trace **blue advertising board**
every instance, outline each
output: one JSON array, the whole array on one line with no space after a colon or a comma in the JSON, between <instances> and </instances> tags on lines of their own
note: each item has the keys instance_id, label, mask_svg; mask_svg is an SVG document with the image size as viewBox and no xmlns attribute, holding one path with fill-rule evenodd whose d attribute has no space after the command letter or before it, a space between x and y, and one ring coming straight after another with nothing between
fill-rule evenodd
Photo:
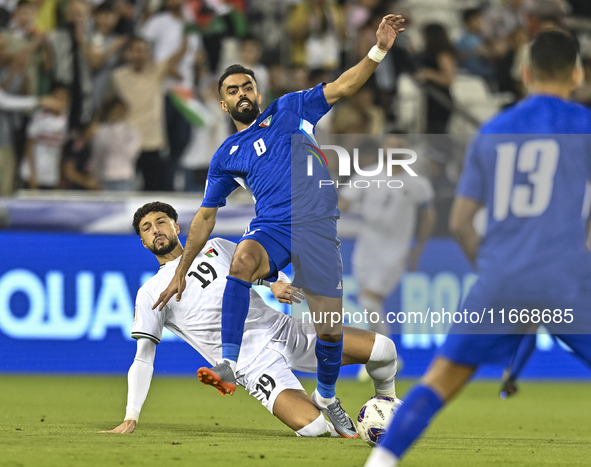
<instances>
[{"instance_id":1,"label":"blue advertising board","mask_svg":"<svg viewBox=\"0 0 591 467\"><path fill-rule=\"evenodd\" d=\"M135 296L140 285L157 272L158 264L152 254L145 249L136 235L100 235L4 232L0 236L0 372L21 373L126 373L135 355L135 343L130 336ZM455 243L449 239L434 239L429 242L421 259L419 272L405 274L400 286L386 301L387 311L421 311L427 308L453 310L477 277ZM422 374L437 348L444 340L444 328L435 333L420 325L392 328L399 355L404 362L400 376L413 377ZM538 348L524 373L525 377L548 378L589 378L591 373L565 349L543 334L538 334ZM155 369L156 374L194 374L195 370L206 363L193 349L168 331L158 347ZM355 241L344 239L341 249L344 263L345 310L360 311L356 298L355 282L351 274L351 255ZM499 377L502 368L482 369L480 376ZM289 313L289 308L275 302L274 307ZM268 290L263 290L269 303L273 303ZM352 375L352 371L343 370L343 375Z\"/></svg>"}]
</instances>

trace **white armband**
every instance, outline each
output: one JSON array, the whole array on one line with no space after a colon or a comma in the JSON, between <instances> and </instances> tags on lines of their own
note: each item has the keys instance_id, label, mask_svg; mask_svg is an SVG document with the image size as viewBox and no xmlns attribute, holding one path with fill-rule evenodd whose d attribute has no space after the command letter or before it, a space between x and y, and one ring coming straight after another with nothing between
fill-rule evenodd
<instances>
[{"instance_id":1,"label":"white armband","mask_svg":"<svg viewBox=\"0 0 591 467\"><path fill-rule=\"evenodd\" d=\"M380 63L386 55L388 51L384 51L378 48L375 44L370 50L368 54L368 58L378 63Z\"/></svg>"}]
</instances>

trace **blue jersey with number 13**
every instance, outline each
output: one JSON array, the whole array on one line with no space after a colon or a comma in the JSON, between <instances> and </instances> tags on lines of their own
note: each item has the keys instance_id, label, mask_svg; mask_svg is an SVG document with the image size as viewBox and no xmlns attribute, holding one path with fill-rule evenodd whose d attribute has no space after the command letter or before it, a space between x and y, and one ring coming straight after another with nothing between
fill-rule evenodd
<instances>
[{"instance_id":1,"label":"blue jersey with number 13","mask_svg":"<svg viewBox=\"0 0 591 467\"><path fill-rule=\"evenodd\" d=\"M591 110L580 105L549 96L533 96L499 115L483 126L469 148L457 194L481 202L487 209L487 229L478 252L478 266L482 284L490 292L506 297L517 297L535 300L575 296L588 272L591 261L585 249L586 221L588 207L587 184L591 174Z\"/></svg>"}]
</instances>

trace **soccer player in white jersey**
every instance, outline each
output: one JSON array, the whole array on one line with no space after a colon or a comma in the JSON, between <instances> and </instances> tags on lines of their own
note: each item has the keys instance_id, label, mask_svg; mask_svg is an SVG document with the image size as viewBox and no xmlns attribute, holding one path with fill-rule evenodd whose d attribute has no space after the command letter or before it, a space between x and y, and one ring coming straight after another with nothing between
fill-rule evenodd
<instances>
[{"instance_id":1,"label":"soccer player in white jersey","mask_svg":"<svg viewBox=\"0 0 591 467\"><path fill-rule=\"evenodd\" d=\"M434 227L436 214L433 205L433 189L428 179L422 176L410 176L401 165L393 166L391 179L401 182L390 187L385 184L372 184L367 188L357 188L365 185L355 183L366 178L358 174L352 177L350 181L339 193L341 200L339 204L341 211L349 209L361 214L362 220L353 255L353 268L358 287L358 302L370 314L376 312L380 317L379 322L369 322L370 330L388 336L389 328L383 307L383 303L400 281L408 263L408 270L415 270L421 253ZM395 136L389 136L384 141L384 149L404 147L405 140ZM419 221L416 243L411 247L417 217ZM377 168L377 163L363 170L370 171ZM361 157L369 157L366 153Z\"/></svg>"},{"instance_id":2,"label":"soccer player in white jersey","mask_svg":"<svg viewBox=\"0 0 591 467\"><path fill-rule=\"evenodd\" d=\"M144 205L134 215L133 225L144 246L154 253L160 265L160 271L142 286L137 295L132 335L137 341L137 353L128 375L128 404L124 422L110 433L130 433L134 431L143 404L147 396L152 378L156 346L160 341L165 326L194 348L212 364L222 359L221 322L222 294L236 244L219 238L209 240L190 266L183 300L169 302L161 311L151 309L154 299L173 276L183 251L178 238L177 212L168 204L156 202ZM310 400L292 370L315 372L317 364L314 349L316 338L313 324L294 319L267 306L256 292L250 289L250 306L245 325L242 348L237 364L237 382L256 398L272 413L300 436L313 437L332 431L321 412ZM374 382L376 395L395 397L396 351L394 343L386 337L360 330L349 329L344 338L343 364L363 363ZM282 302L298 301L298 292L285 282L278 281L272 285L273 294Z\"/></svg>"}]
</instances>

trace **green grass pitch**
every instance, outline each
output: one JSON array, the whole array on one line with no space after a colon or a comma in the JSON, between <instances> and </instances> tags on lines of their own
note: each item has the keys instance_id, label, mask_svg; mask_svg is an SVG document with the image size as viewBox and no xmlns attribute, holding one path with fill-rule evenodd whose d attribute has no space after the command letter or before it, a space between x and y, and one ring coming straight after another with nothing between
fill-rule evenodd
<instances>
[{"instance_id":1,"label":"green grass pitch","mask_svg":"<svg viewBox=\"0 0 591 467\"><path fill-rule=\"evenodd\" d=\"M186 466L227 466L312 467L317 466L362 467L371 449L360 440L297 438L240 387L234 397L221 397L210 387L204 387L192 378L155 378L136 431L130 435L98 434L99 430L112 429L122 421L126 400L126 381L125 377L7 376L0 376L0 466L7 466ZM470 385L434 422L427 434L403 461L402 466L508 466L589 465L591 457L591 385L587 383L522 383L520 394L512 400L502 401L498 399L499 382L477 382ZM353 417L372 392L371 383L343 381L336 387L344 406ZM410 383L400 380L397 385L399 395L403 396ZM312 390L314 381L305 381L306 390Z\"/></svg>"}]
</instances>

